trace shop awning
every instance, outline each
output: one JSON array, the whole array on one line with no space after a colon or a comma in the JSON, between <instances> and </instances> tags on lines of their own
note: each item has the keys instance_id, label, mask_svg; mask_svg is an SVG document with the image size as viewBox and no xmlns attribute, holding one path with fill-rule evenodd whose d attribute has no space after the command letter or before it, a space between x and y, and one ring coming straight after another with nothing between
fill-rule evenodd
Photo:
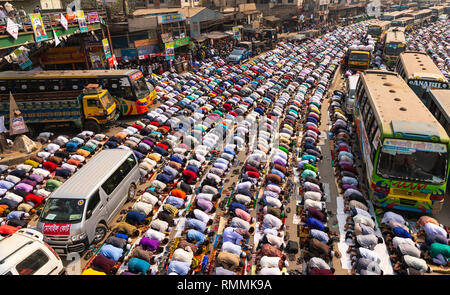
<instances>
[{"instance_id":1,"label":"shop awning","mask_svg":"<svg viewBox=\"0 0 450 295\"><path fill-rule=\"evenodd\" d=\"M203 42L208 39L207 38L207 37L203 35L201 35L199 36L193 37L193 39L197 42Z\"/></svg>"},{"instance_id":2,"label":"shop awning","mask_svg":"<svg viewBox=\"0 0 450 295\"><path fill-rule=\"evenodd\" d=\"M267 16L263 18L266 20L272 22L277 22L281 20L280 18L273 16Z\"/></svg>"},{"instance_id":3,"label":"shop awning","mask_svg":"<svg viewBox=\"0 0 450 295\"><path fill-rule=\"evenodd\" d=\"M212 32L204 34L204 36L205 36L210 39L220 39L225 38L230 36L226 34L221 32L215 31L213 32Z\"/></svg>"}]
</instances>

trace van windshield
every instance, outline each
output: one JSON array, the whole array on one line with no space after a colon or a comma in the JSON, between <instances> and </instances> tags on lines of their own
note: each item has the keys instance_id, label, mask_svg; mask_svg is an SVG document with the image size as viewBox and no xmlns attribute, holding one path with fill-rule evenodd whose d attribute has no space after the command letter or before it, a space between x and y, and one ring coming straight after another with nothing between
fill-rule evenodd
<instances>
[{"instance_id":1,"label":"van windshield","mask_svg":"<svg viewBox=\"0 0 450 295\"><path fill-rule=\"evenodd\" d=\"M51 198L47 200L47 201L40 217L44 221L51 222L55 222L76 223L81 221L84 212L85 200L81 199L69 199Z\"/></svg>"}]
</instances>

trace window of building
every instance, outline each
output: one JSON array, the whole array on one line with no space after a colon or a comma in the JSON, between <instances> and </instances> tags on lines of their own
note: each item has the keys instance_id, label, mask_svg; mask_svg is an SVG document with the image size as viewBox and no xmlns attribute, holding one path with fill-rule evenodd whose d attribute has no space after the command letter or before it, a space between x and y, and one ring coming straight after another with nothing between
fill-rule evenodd
<instances>
[{"instance_id":1,"label":"window of building","mask_svg":"<svg viewBox=\"0 0 450 295\"><path fill-rule=\"evenodd\" d=\"M49 260L48 256L41 250L36 250L36 251L26 258L16 266L16 268L17 272L21 275L31 275L33 274L46 264Z\"/></svg>"}]
</instances>

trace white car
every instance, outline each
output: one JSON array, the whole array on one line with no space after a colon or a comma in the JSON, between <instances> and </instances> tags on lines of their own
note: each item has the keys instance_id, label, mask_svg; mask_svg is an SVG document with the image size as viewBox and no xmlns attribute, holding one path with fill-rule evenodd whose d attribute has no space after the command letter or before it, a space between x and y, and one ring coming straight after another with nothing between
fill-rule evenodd
<instances>
[{"instance_id":1,"label":"white car","mask_svg":"<svg viewBox=\"0 0 450 295\"><path fill-rule=\"evenodd\" d=\"M24 228L9 236L0 240L0 275L57 275L64 274L65 270L62 261L58 255L50 246L43 242L43 234L33 229Z\"/></svg>"}]
</instances>

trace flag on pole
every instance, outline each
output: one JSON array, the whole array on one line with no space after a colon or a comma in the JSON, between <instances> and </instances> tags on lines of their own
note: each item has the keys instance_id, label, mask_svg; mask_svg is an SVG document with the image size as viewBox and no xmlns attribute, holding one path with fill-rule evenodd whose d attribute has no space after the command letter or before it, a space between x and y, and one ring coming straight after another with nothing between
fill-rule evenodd
<instances>
[{"instance_id":1,"label":"flag on pole","mask_svg":"<svg viewBox=\"0 0 450 295\"><path fill-rule=\"evenodd\" d=\"M14 23L9 17L7 20L7 29L6 29L9 34L16 40L17 40L18 36L19 29L18 24Z\"/></svg>"},{"instance_id":2,"label":"flag on pole","mask_svg":"<svg viewBox=\"0 0 450 295\"><path fill-rule=\"evenodd\" d=\"M56 30L54 28L53 30L53 34L55 42L55 47L57 47L61 42L58 37L57 34Z\"/></svg>"}]
</instances>

